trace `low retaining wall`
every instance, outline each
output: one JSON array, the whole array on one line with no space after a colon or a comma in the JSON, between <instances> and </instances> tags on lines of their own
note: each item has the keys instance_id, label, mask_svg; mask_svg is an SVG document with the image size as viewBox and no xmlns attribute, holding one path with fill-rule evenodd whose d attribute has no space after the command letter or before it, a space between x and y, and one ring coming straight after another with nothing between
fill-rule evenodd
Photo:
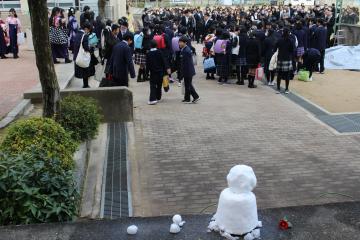
<instances>
[{"instance_id":1,"label":"low retaining wall","mask_svg":"<svg viewBox=\"0 0 360 240\"><path fill-rule=\"evenodd\" d=\"M360 44L360 25L340 24L340 29L345 31L345 45L355 46Z\"/></svg>"},{"instance_id":2,"label":"low retaining wall","mask_svg":"<svg viewBox=\"0 0 360 240\"><path fill-rule=\"evenodd\" d=\"M126 87L108 87L106 88L89 88L69 89L65 89L60 91L61 97L65 97L69 95L73 95L77 94L86 97L92 97L98 101L103 113L104 117L103 122L133 122L133 96L131 91ZM30 99L34 103L38 103L42 101L42 93L25 93L24 96L25 99Z\"/></svg>"},{"instance_id":3,"label":"low retaining wall","mask_svg":"<svg viewBox=\"0 0 360 240\"><path fill-rule=\"evenodd\" d=\"M77 94L86 97L91 97L97 100L102 110L104 118L104 122L133 122L133 96L131 91L126 87L110 87L108 88L102 88L70 89L66 89L61 92L61 97L65 97L69 95Z\"/></svg>"}]
</instances>

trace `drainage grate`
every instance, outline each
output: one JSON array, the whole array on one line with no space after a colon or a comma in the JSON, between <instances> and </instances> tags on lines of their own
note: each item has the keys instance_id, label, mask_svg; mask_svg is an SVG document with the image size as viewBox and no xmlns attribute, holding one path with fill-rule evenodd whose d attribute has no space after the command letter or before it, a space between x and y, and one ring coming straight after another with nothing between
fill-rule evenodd
<instances>
[{"instance_id":1,"label":"drainage grate","mask_svg":"<svg viewBox=\"0 0 360 240\"><path fill-rule=\"evenodd\" d=\"M109 140L108 149L107 165L106 174L104 206L104 218L112 219L127 216L129 216L128 201L127 176L127 138L126 127L124 123L108 123Z\"/></svg>"}]
</instances>

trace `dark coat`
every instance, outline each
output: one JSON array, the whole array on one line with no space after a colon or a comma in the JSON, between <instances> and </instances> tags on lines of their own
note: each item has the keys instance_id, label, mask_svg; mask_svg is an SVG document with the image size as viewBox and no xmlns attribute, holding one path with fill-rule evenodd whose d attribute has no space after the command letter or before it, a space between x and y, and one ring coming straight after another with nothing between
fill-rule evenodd
<instances>
[{"instance_id":1,"label":"dark coat","mask_svg":"<svg viewBox=\"0 0 360 240\"><path fill-rule=\"evenodd\" d=\"M212 19L209 19L207 23L204 22L204 28L203 35L207 36L205 35L209 34L209 30L213 25L214 23Z\"/></svg>"},{"instance_id":2,"label":"dark coat","mask_svg":"<svg viewBox=\"0 0 360 240\"><path fill-rule=\"evenodd\" d=\"M256 68L259 63L260 63L261 59L261 52L260 45L257 39L253 38L250 38L247 43L246 54L246 60L249 67L250 68Z\"/></svg>"},{"instance_id":3,"label":"dark coat","mask_svg":"<svg viewBox=\"0 0 360 240\"><path fill-rule=\"evenodd\" d=\"M327 37L327 29L322 26L321 26L317 28L314 33L314 48L319 49L317 50L321 51L326 49Z\"/></svg>"},{"instance_id":4,"label":"dark coat","mask_svg":"<svg viewBox=\"0 0 360 240\"><path fill-rule=\"evenodd\" d=\"M264 48L262 50L262 56L264 57L265 61L270 61L274 53L274 51L277 40L273 34L272 36L265 37L264 44Z\"/></svg>"},{"instance_id":5,"label":"dark coat","mask_svg":"<svg viewBox=\"0 0 360 240\"><path fill-rule=\"evenodd\" d=\"M74 43L74 47L73 58L75 65L75 77L78 78L86 78L90 77L90 75L91 69L90 71L91 65L87 68L82 68L78 66L77 66L75 62L80 49L81 40L84 34L85 34L84 38L83 39L82 45L84 50L88 52L90 52L89 44L88 39L88 34L83 33L85 32L81 30L79 31L78 31L75 37Z\"/></svg>"},{"instance_id":6,"label":"dark coat","mask_svg":"<svg viewBox=\"0 0 360 240\"><path fill-rule=\"evenodd\" d=\"M182 76L186 78L188 78L192 77L196 74L195 71L192 55L192 52L189 46L186 46L180 51L181 67Z\"/></svg>"},{"instance_id":7,"label":"dark coat","mask_svg":"<svg viewBox=\"0 0 360 240\"><path fill-rule=\"evenodd\" d=\"M1 26L0 27L0 56L5 55L7 52L7 48L4 35L4 32Z\"/></svg>"},{"instance_id":8,"label":"dark coat","mask_svg":"<svg viewBox=\"0 0 360 240\"><path fill-rule=\"evenodd\" d=\"M299 29L295 29L293 32L293 33L296 37L298 42L298 47L304 47L305 49L306 40L307 42L306 35L306 34L304 30L303 29L297 30Z\"/></svg>"},{"instance_id":9,"label":"dark coat","mask_svg":"<svg viewBox=\"0 0 360 240\"><path fill-rule=\"evenodd\" d=\"M247 34L239 34L239 43L240 47L239 52L239 58L246 58L246 53L247 43L249 39L248 38Z\"/></svg>"},{"instance_id":10,"label":"dark coat","mask_svg":"<svg viewBox=\"0 0 360 240\"><path fill-rule=\"evenodd\" d=\"M111 33L105 38L105 44L106 46L105 51L104 58L108 60L111 58L113 48L119 41L119 39Z\"/></svg>"},{"instance_id":11,"label":"dark coat","mask_svg":"<svg viewBox=\"0 0 360 240\"><path fill-rule=\"evenodd\" d=\"M275 49L275 51L278 50L278 61L291 61L293 57L294 53L294 47L295 47L293 42L290 38L284 39L286 38L281 38L277 43Z\"/></svg>"},{"instance_id":12,"label":"dark coat","mask_svg":"<svg viewBox=\"0 0 360 240\"><path fill-rule=\"evenodd\" d=\"M186 18L184 15L181 19L180 24L182 26L187 27L189 33L192 33L193 31L194 21L193 23L193 18L191 17L188 18L188 22L186 25Z\"/></svg>"},{"instance_id":13,"label":"dark coat","mask_svg":"<svg viewBox=\"0 0 360 240\"><path fill-rule=\"evenodd\" d=\"M132 56L132 51L130 47L123 41L122 41L118 43L113 47L113 53L110 62L110 72L115 78L120 79L124 79L128 81L128 74L130 73L131 78L135 78L135 71Z\"/></svg>"},{"instance_id":14,"label":"dark coat","mask_svg":"<svg viewBox=\"0 0 360 240\"><path fill-rule=\"evenodd\" d=\"M166 72L166 70L168 67L164 58L161 51L160 50L156 50L154 51L150 51L147 53L146 60L146 68L149 72L150 70L150 76L151 78L153 74L154 75L162 77Z\"/></svg>"}]
</instances>

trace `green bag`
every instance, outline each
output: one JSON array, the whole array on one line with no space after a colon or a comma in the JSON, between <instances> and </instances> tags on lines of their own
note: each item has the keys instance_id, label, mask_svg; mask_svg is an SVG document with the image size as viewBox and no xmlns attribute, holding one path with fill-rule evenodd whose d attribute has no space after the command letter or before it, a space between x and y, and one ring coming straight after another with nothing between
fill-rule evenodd
<instances>
[{"instance_id":1,"label":"green bag","mask_svg":"<svg viewBox=\"0 0 360 240\"><path fill-rule=\"evenodd\" d=\"M309 76L310 75L309 71L304 70L300 70L298 73L298 79L299 81L303 81L307 82L310 81Z\"/></svg>"}]
</instances>

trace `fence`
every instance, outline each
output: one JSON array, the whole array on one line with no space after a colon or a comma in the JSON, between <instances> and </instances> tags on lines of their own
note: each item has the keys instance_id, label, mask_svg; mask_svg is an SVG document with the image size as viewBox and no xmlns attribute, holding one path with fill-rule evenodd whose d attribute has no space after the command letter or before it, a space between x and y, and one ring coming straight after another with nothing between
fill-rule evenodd
<instances>
[{"instance_id":1,"label":"fence","mask_svg":"<svg viewBox=\"0 0 360 240\"><path fill-rule=\"evenodd\" d=\"M0 0L0 11L8 11L12 8L13 8L18 11L19 10L21 9L21 5L19 0L17 1L8 1Z\"/></svg>"}]
</instances>

